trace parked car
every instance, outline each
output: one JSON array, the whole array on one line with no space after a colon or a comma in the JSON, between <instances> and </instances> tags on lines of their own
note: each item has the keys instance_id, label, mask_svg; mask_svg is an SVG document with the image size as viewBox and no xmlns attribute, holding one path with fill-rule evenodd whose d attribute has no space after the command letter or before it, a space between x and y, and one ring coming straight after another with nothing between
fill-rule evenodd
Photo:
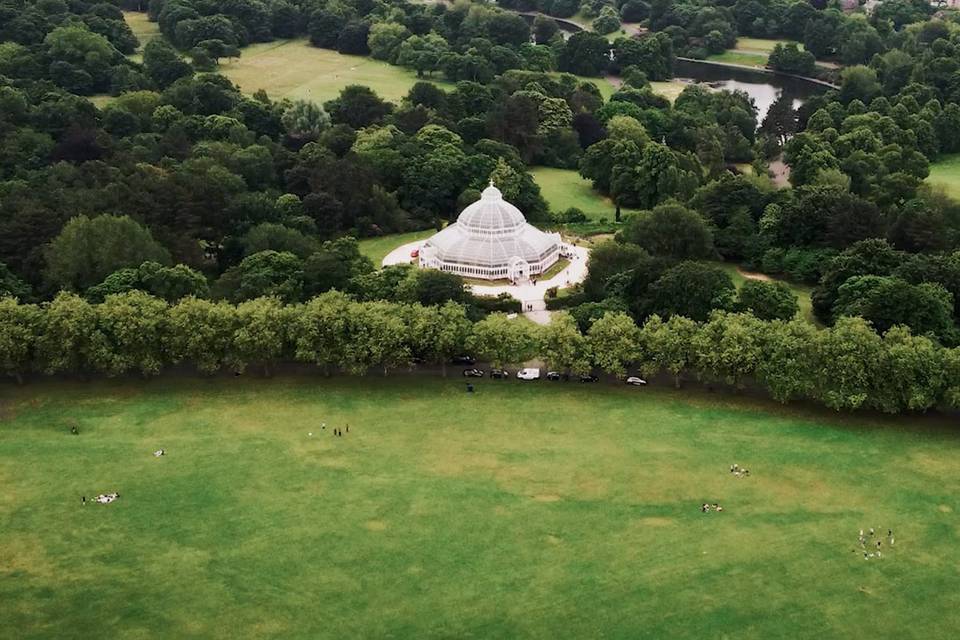
<instances>
[{"instance_id":1,"label":"parked car","mask_svg":"<svg viewBox=\"0 0 960 640\"><path fill-rule=\"evenodd\" d=\"M599 377L595 375L591 374L583 374L579 376L579 381L582 383L593 383L599 381Z\"/></svg>"},{"instance_id":2,"label":"parked car","mask_svg":"<svg viewBox=\"0 0 960 640\"><path fill-rule=\"evenodd\" d=\"M491 378L501 379L505 379L509 377L509 371L500 369L492 369L489 374Z\"/></svg>"},{"instance_id":3,"label":"parked car","mask_svg":"<svg viewBox=\"0 0 960 640\"><path fill-rule=\"evenodd\" d=\"M562 376L559 372L555 371L549 371L545 376L547 380L554 381L561 381Z\"/></svg>"},{"instance_id":4,"label":"parked car","mask_svg":"<svg viewBox=\"0 0 960 640\"><path fill-rule=\"evenodd\" d=\"M631 376L626 378L625 382L629 385L638 386L644 386L647 384L646 380L636 376Z\"/></svg>"},{"instance_id":5,"label":"parked car","mask_svg":"<svg viewBox=\"0 0 960 640\"><path fill-rule=\"evenodd\" d=\"M460 355L452 358L451 363L457 365L473 365L477 362L474 358L468 355Z\"/></svg>"},{"instance_id":6,"label":"parked car","mask_svg":"<svg viewBox=\"0 0 960 640\"><path fill-rule=\"evenodd\" d=\"M481 369L472 368L463 370L463 377L483 377L484 373Z\"/></svg>"},{"instance_id":7,"label":"parked car","mask_svg":"<svg viewBox=\"0 0 960 640\"><path fill-rule=\"evenodd\" d=\"M414 249L410 254L411 258L415 259L419 257L419 249Z\"/></svg>"},{"instance_id":8,"label":"parked car","mask_svg":"<svg viewBox=\"0 0 960 640\"><path fill-rule=\"evenodd\" d=\"M517 378L521 380L538 380L541 376L539 368L524 368L517 372Z\"/></svg>"}]
</instances>

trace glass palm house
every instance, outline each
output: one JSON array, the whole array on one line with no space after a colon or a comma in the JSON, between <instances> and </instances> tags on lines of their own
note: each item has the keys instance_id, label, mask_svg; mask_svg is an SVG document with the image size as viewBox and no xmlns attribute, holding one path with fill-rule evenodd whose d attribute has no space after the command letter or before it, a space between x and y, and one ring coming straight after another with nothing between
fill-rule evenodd
<instances>
[{"instance_id":1,"label":"glass palm house","mask_svg":"<svg viewBox=\"0 0 960 640\"><path fill-rule=\"evenodd\" d=\"M518 208L503 199L502 193L491 183L482 193L480 199L466 207L459 215L457 220L430 238L419 250L419 265L424 268L434 268L467 277L491 280L507 279L513 282L520 282L545 272L561 257L562 241L559 233L546 233L529 224Z\"/></svg>"}]
</instances>

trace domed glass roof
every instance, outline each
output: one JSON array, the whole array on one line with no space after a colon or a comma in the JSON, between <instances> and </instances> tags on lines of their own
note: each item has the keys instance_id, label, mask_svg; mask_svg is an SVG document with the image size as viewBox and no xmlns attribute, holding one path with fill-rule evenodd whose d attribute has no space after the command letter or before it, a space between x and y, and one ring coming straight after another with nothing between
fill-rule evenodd
<instances>
[{"instance_id":1,"label":"domed glass roof","mask_svg":"<svg viewBox=\"0 0 960 640\"><path fill-rule=\"evenodd\" d=\"M526 223L524 216L515 206L504 200L499 189L491 184L481 193L481 199L466 207L458 216L457 223L462 230L472 235L512 235Z\"/></svg>"},{"instance_id":2,"label":"domed glass roof","mask_svg":"<svg viewBox=\"0 0 960 640\"><path fill-rule=\"evenodd\" d=\"M424 246L436 249L438 257L443 262L486 267L505 267L515 258L523 259L529 263L539 263L558 251L557 237L545 233L527 223L522 213L515 206L504 200L500 191L492 184L483 191L480 199L466 207L459 215L456 223L450 225L430 238Z\"/></svg>"}]
</instances>

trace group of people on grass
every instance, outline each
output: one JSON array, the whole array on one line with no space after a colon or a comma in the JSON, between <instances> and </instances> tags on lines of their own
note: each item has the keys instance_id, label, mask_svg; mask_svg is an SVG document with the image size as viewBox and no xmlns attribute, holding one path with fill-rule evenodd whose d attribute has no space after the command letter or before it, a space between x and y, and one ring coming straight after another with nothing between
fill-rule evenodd
<instances>
[{"instance_id":1,"label":"group of people on grass","mask_svg":"<svg viewBox=\"0 0 960 640\"><path fill-rule=\"evenodd\" d=\"M119 493L117 492L106 494L101 494L92 499L92 501L101 504L108 504L114 501L119 498ZM86 505L87 501L86 496L82 496L82 503Z\"/></svg>"},{"instance_id":2,"label":"group of people on grass","mask_svg":"<svg viewBox=\"0 0 960 640\"><path fill-rule=\"evenodd\" d=\"M739 478L749 477L750 473L748 469L741 467L736 463L735 463L730 466L730 473ZM712 510L718 512L723 512L723 507L716 503L711 504L707 503L703 503L700 508L701 512L706 513Z\"/></svg>"},{"instance_id":3,"label":"group of people on grass","mask_svg":"<svg viewBox=\"0 0 960 640\"><path fill-rule=\"evenodd\" d=\"M882 540L876 534L875 529L871 527L865 536L864 530L860 529L858 537L858 542L862 551L864 559L878 558L882 558ZM894 544L895 540L892 529L888 529L887 536L887 543L891 548ZM875 547L876 551L870 551Z\"/></svg>"},{"instance_id":4,"label":"group of people on grass","mask_svg":"<svg viewBox=\"0 0 960 640\"><path fill-rule=\"evenodd\" d=\"M333 435L339 437L343 436L345 432L349 434L350 428L348 423L344 429L335 427L332 430ZM326 423L321 423L321 430L326 430ZM307 436L313 436L313 432L309 432Z\"/></svg>"}]
</instances>

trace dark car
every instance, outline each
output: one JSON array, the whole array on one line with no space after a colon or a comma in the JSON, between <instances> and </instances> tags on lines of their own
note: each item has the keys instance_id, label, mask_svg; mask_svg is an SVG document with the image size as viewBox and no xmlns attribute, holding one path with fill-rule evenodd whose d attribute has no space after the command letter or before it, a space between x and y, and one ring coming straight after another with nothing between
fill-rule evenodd
<instances>
[{"instance_id":1,"label":"dark car","mask_svg":"<svg viewBox=\"0 0 960 640\"><path fill-rule=\"evenodd\" d=\"M474 358L468 355L460 355L452 358L452 364L459 365L473 365L477 362Z\"/></svg>"},{"instance_id":2,"label":"dark car","mask_svg":"<svg viewBox=\"0 0 960 640\"><path fill-rule=\"evenodd\" d=\"M579 376L579 381L582 383L593 383L599 381L599 377L595 375L591 374L584 374Z\"/></svg>"},{"instance_id":3,"label":"dark car","mask_svg":"<svg viewBox=\"0 0 960 640\"><path fill-rule=\"evenodd\" d=\"M545 376L547 380L552 381L559 381L562 379L562 375L558 372L554 371L549 371Z\"/></svg>"},{"instance_id":4,"label":"dark car","mask_svg":"<svg viewBox=\"0 0 960 640\"><path fill-rule=\"evenodd\" d=\"M492 369L489 374L491 378L502 379L509 378L509 372L505 370L499 369Z\"/></svg>"},{"instance_id":5,"label":"dark car","mask_svg":"<svg viewBox=\"0 0 960 640\"><path fill-rule=\"evenodd\" d=\"M484 371L474 368L469 369L464 369L462 375L465 377L484 377Z\"/></svg>"}]
</instances>

